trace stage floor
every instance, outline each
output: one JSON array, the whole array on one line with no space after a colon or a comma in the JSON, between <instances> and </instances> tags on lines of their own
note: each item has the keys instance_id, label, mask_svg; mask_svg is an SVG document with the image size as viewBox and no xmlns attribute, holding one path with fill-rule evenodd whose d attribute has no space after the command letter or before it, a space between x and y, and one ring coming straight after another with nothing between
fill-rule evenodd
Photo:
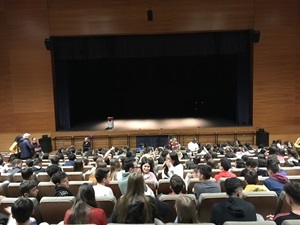
<instances>
[{"instance_id":1,"label":"stage floor","mask_svg":"<svg viewBox=\"0 0 300 225\"><path fill-rule=\"evenodd\" d=\"M160 129L188 129L192 128L215 127L222 127L239 126L235 122L223 119L214 118L214 119L189 118L188 118L177 118L173 119L115 119L111 122L108 122L107 120L79 123L73 126L71 130L74 131L82 131L86 130L93 131L106 130L112 127L113 130L140 130L155 129L153 130Z\"/></svg>"}]
</instances>

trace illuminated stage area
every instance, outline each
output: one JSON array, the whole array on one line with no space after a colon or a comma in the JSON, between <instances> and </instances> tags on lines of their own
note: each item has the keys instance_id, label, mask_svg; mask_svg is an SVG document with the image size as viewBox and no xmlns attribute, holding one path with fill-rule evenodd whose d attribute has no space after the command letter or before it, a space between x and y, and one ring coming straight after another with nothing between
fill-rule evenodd
<instances>
[{"instance_id":1,"label":"illuminated stage area","mask_svg":"<svg viewBox=\"0 0 300 225\"><path fill-rule=\"evenodd\" d=\"M221 119L212 119L190 118L175 118L170 119L123 119L117 120L119 119L114 119L114 126L110 130L145 130L174 129L188 129L208 127L219 127L238 126L232 121L228 121ZM85 130L94 131L107 130L109 124L107 120L103 121L89 122L78 124L71 129L77 131L81 130L81 131Z\"/></svg>"}]
</instances>

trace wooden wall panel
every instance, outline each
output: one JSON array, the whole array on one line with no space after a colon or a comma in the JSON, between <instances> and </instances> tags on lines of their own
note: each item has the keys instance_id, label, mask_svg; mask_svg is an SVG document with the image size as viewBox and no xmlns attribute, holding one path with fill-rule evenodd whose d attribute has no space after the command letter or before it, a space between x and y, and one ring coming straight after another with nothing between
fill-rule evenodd
<instances>
[{"instance_id":1,"label":"wooden wall panel","mask_svg":"<svg viewBox=\"0 0 300 225\"><path fill-rule=\"evenodd\" d=\"M154 19L150 23L147 19L146 13L149 8L149 1L131 0L117 0L113 1L97 0L89 0L85 1L77 0L67 0L63 1L57 0L48 0L49 14L49 19L51 34L55 36L68 35L102 35L143 34L166 33L198 32L203 31L237 30L253 28L254 23L253 10L254 8L253 1L245 1L231 0L225 1L221 0L217 0L213 2L205 0L164 0L166 1L154 0L150 1Z\"/></svg>"}]
</instances>

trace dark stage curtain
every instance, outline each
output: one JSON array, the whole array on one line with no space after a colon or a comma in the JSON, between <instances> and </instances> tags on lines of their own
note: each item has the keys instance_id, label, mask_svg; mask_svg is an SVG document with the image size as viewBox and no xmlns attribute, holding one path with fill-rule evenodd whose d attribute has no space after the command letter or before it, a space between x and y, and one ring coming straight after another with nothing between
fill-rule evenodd
<instances>
[{"instance_id":1,"label":"dark stage curtain","mask_svg":"<svg viewBox=\"0 0 300 225\"><path fill-rule=\"evenodd\" d=\"M54 57L56 105L57 125L57 130L71 129L69 87L69 79L71 79L68 69L69 62L73 60L106 59L139 58L174 56L193 56L222 55L234 55L237 60L237 64L235 73L237 77L236 82L236 114L235 118L238 125L251 125L252 121L251 96L251 83L250 64L251 60L250 49L252 43L250 39L251 31L237 31L235 32L216 32L206 33L184 34L141 35L123 36L105 36L71 37L50 37L51 44Z\"/></svg>"}]
</instances>

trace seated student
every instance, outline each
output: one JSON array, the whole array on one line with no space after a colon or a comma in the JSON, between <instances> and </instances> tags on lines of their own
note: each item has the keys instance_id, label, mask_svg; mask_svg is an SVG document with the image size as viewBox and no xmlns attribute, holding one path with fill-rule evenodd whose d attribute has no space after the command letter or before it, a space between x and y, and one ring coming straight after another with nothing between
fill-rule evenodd
<instances>
[{"instance_id":1,"label":"seated student","mask_svg":"<svg viewBox=\"0 0 300 225\"><path fill-rule=\"evenodd\" d=\"M227 157L222 157L220 160L220 166L221 172L215 175L214 177L217 183L221 177L229 178L236 177L236 174L233 173L229 171L231 167L231 163L230 159L226 158Z\"/></svg>"},{"instance_id":2,"label":"seated student","mask_svg":"<svg viewBox=\"0 0 300 225\"><path fill-rule=\"evenodd\" d=\"M252 170L246 170L244 174L245 179L247 183L246 187L244 188L244 192L250 192L265 191L269 191L269 189L264 185L258 185L258 175L256 171Z\"/></svg>"},{"instance_id":3,"label":"seated student","mask_svg":"<svg viewBox=\"0 0 300 225\"><path fill-rule=\"evenodd\" d=\"M197 172L199 179L201 182L199 183L195 183L193 190L192 190L195 194L197 199L198 199L201 193L219 193L221 192L221 188L219 183L214 180L211 179L212 169L210 166L206 165L199 165L198 168L198 172Z\"/></svg>"},{"instance_id":4,"label":"seated student","mask_svg":"<svg viewBox=\"0 0 300 225\"><path fill-rule=\"evenodd\" d=\"M187 196L181 195L176 199L175 203L175 207L177 214L176 221L175 219L174 223L199 223L197 212L197 208L196 203L193 199Z\"/></svg>"},{"instance_id":5,"label":"seated student","mask_svg":"<svg viewBox=\"0 0 300 225\"><path fill-rule=\"evenodd\" d=\"M277 193L278 197L283 189L285 183L289 182L289 180L286 175L282 172L280 170L278 160L273 158L269 158L267 162L267 168L269 176L270 177L264 180L264 184L270 191L274 191Z\"/></svg>"},{"instance_id":6,"label":"seated student","mask_svg":"<svg viewBox=\"0 0 300 225\"><path fill-rule=\"evenodd\" d=\"M38 174L40 172L45 172L47 171L43 168L42 167L42 159L40 158L36 158L33 160L33 164L32 168L35 174Z\"/></svg>"},{"instance_id":7,"label":"seated student","mask_svg":"<svg viewBox=\"0 0 300 225\"><path fill-rule=\"evenodd\" d=\"M236 177L231 178L227 178L225 181L225 188L228 198L227 198L216 203L212 206L210 222L219 225L223 225L227 221L257 221L256 210L253 204L243 199L243 184L241 180Z\"/></svg>"},{"instance_id":8,"label":"seated student","mask_svg":"<svg viewBox=\"0 0 300 225\"><path fill-rule=\"evenodd\" d=\"M62 171L59 171L52 175L51 179L52 181L55 185L55 196L61 197L62 196L73 196L73 195L69 190L69 181L66 173Z\"/></svg>"},{"instance_id":9,"label":"seated student","mask_svg":"<svg viewBox=\"0 0 300 225\"><path fill-rule=\"evenodd\" d=\"M284 185L284 189L283 189L286 193L286 199L285 199L287 203L291 208L291 211L289 212L280 213L274 216L275 215L268 215L266 219L269 220L273 220L275 221L277 225L281 225L284 220L290 220L295 219L300 220L300 183L298 182L289 182Z\"/></svg>"},{"instance_id":10,"label":"seated student","mask_svg":"<svg viewBox=\"0 0 300 225\"><path fill-rule=\"evenodd\" d=\"M47 165L46 172L48 175L49 176L49 180L51 179L52 175L59 171L62 171L61 167L55 164L52 164L48 166Z\"/></svg>"},{"instance_id":11,"label":"seated student","mask_svg":"<svg viewBox=\"0 0 300 225\"><path fill-rule=\"evenodd\" d=\"M239 176L245 176L246 171L251 170L253 170L257 172L258 176L264 176L264 177L268 176L267 170L261 169L258 168L258 160L253 158L248 158L246 161L246 168L241 171L241 175Z\"/></svg>"},{"instance_id":12,"label":"seated student","mask_svg":"<svg viewBox=\"0 0 300 225\"><path fill-rule=\"evenodd\" d=\"M96 196L114 196L113 192L111 188L105 185L109 184L110 178L110 171L106 169L98 168L95 173L95 177L97 181L97 184L93 186L95 193Z\"/></svg>"},{"instance_id":13,"label":"seated student","mask_svg":"<svg viewBox=\"0 0 300 225\"><path fill-rule=\"evenodd\" d=\"M32 180L25 180L23 181L22 181L19 187L19 189L23 197L33 197L37 198L38 196L38 191L39 193L38 186L37 182L36 182Z\"/></svg>"},{"instance_id":14,"label":"seated student","mask_svg":"<svg viewBox=\"0 0 300 225\"><path fill-rule=\"evenodd\" d=\"M103 209L97 207L97 203L95 197L95 193L93 188L90 184L84 183L79 187L75 202L74 203L72 207L65 212L64 220L64 224L89 224L87 223L98 225L106 225L107 223L107 218L105 213Z\"/></svg>"},{"instance_id":15,"label":"seated student","mask_svg":"<svg viewBox=\"0 0 300 225\"><path fill-rule=\"evenodd\" d=\"M31 217L34 211L34 207L33 203L29 198L19 197L13 204L11 208L11 215L7 224L8 225L37 225L35 218Z\"/></svg>"},{"instance_id":16,"label":"seated student","mask_svg":"<svg viewBox=\"0 0 300 225\"><path fill-rule=\"evenodd\" d=\"M25 180L34 180L33 173L33 169L30 167L26 167L25 169L24 167L21 171L21 175L24 181Z\"/></svg>"},{"instance_id":17,"label":"seated student","mask_svg":"<svg viewBox=\"0 0 300 225\"><path fill-rule=\"evenodd\" d=\"M185 184L184 180L179 176L179 175L175 174L171 177L170 182L170 188L171 192L168 194L172 195L176 195L186 193Z\"/></svg>"}]
</instances>

